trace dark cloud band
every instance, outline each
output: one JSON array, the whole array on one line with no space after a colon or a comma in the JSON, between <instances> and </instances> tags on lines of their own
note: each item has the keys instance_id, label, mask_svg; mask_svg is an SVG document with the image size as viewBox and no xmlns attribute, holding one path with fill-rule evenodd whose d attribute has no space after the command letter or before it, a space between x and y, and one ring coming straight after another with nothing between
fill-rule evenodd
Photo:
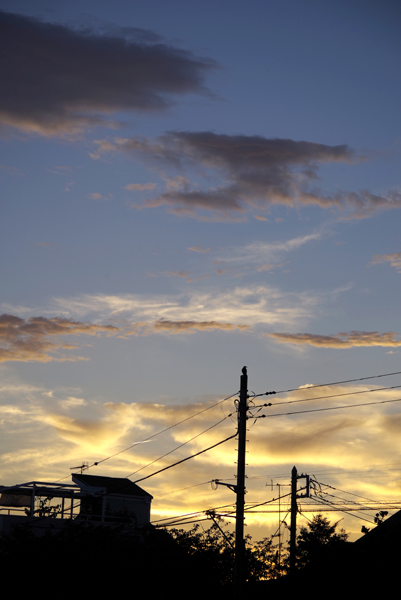
<instances>
[{"instance_id":1,"label":"dark cloud band","mask_svg":"<svg viewBox=\"0 0 401 600\"><path fill-rule=\"evenodd\" d=\"M287 139L270 139L259 136L226 135L207 132L170 132L154 140L143 138L116 139L114 145L107 141L97 142L99 152L117 151L131 153L140 159L149 161L163 169L177 169L180 175L168 180L166 192L145 201L148 208L167 205L170 212L203 218L205 211L228 219L252 209L263 210L274 204L290 206L316 206L343 211L343 218L361 218L369 216L375 211L401 207L401 194L396 191L390 191L382 197L365 190L354 192L339 191L333 194L324 193L317 187L319 166L323 164L341 162L350 164L362 160L348 145L331 146L312 142ZM212 184L207 187L191 185L189 178L200 174L203 180L208 179Z\"/></svg>"},{"instance_id":2,"label":"dark cloud band","mask_svg":"<svg viewBox=\"0 0 401 600\"><path fill-rule=\"evenodd\" d=\"M102 123L104 115L120 110L154 111L163 109L170 104L172 95L206 91L202 83L206 73L216 65L213 61L195 56L188 52L157 41L152 33L135 29L116 31L107 31L105 35L90 30L78 31L65 26L46 23L30 17L0 12L0 50L2 57L0 102L0 123L48 135L56 133L74 133L85 127Z\"/></svg>"}]
</instances>

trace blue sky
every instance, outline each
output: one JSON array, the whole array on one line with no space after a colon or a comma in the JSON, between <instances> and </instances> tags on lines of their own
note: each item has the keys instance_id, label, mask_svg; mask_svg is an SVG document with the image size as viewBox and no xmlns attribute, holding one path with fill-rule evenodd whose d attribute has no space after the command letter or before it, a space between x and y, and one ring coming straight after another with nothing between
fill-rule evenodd
<instances>
[{"instance_id":1,"label":"blue sky","mask_svg":"<svg viewBox=\"0 0 401 600\"><path fill-rule=\"evenodd\" d=\"M2 191L1 252L1 470L3 484L62 478L80 461L98 461L237 392L242 365L248 365L250 389L257 394L269 390L303 389L283 396L288 401L306 394L302 387L399 371L400 207L400 10L396 2L234 1L209 2L157 1L0 1L4 69L0 108L0 174ZM265 482L289 472L294 464L303 472L324 472L327 483L372 499L394 501L399 498L399 404L395 403L273 419L274 431L265 420L256 421L249 434L250 502L269 498ZM235 442L145 484L154 497L154 517L205 509L232 501L229 490L198 486L195 494L165 494L217 478L233 478ZM232 400L89 471L95 474L127 476L226 416L225 422L158 463L163 466L228 436L234 429ZM313 391L315 397L398 385L399 376ZM276 523L262 515L250 517L249 526L263 538ZM397 389L362 394L359 402L397 400ZM348 516L346 526L357 535L361 522ZM317 400L303 407L316 408L339 402Z\"/></svg>"}]
</instances>

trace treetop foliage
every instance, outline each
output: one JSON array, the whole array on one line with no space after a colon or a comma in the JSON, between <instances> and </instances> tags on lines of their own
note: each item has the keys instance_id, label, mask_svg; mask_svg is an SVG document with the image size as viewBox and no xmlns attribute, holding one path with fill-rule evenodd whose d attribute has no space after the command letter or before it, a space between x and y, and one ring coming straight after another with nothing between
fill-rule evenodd
<instances>
[{"instance_id":1,"label":"treetop foliage","mask_svg":"<svg viewBox=\"0 0 401 600\"><path fill-rule=\"evenodd\" d=\"M301 527L300 532L297 538L296 559L297 568L302 568L310 564L320 556L322 549L335 547L347 541L348 535L343 528L336 532L339 521L333 524L325 517L321 514L317 514L313 518L311 522L307 524L307 527Z\"/></svg>"}]
</instances>

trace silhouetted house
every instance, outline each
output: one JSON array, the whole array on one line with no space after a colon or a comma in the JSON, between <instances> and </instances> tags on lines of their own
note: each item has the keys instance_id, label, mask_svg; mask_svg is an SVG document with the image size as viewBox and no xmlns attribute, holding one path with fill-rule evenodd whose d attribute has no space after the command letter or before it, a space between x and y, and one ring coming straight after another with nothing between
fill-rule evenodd
<instances>
[{"instance_id":1,"label":"silhouetted house","mask_svg":"<svg viewBox=\"0 0 401 600\"><path fill-rule=\"evenodd\" d=\"M150 511L152 496L137 485L126 478L116 478L78 474L72 474L72 481L79 486L82 494L80 508L80 518L102 521L134 521L136 525L141 526L150 522Z\"/></svg>"},{"instance_id":2,"label":"silhouetted house","mask_svg":"<svg viewBox=\"0 0 401 600\"><path fill-rule=\"evenodd\" d=\"M109 524L126 523L140 527L150 523L150 511L152 496L127 478L102 477L83 474L72 474L73 484L50 483L33 481L23 484L11 486L0 486L0 533L9 533L15 525L24 524L29 524L35 532L40 533L47 529L57 530L63 527L67 520Z\"/></svg>"},{"instance_id":3,"label":"silhouetted house","mask_svg":"<svg viewBox=\"0 0 401 600\"><path fill-rule=\"evenodd\" d=\"M387 518L381 523L363 535L353 543L358 552L381 553L388 553L388 549L391 548L395 551L401 552L401 511L398 511Z\"/></svg>"},{"instance_id":4,"label":"silhouetted house","mask_svg":"<svg viewBox=\"0 0 401 600\"><path fill-rule=\"evenodd\" d=\"M399 568L401 557L401 511L398 511L391 516L362 536L354 542L354 557L355 569L364 577L379 584L384 580L388 582L393 580L398 582L399 576Z\"/></svg>"}]
</instances>

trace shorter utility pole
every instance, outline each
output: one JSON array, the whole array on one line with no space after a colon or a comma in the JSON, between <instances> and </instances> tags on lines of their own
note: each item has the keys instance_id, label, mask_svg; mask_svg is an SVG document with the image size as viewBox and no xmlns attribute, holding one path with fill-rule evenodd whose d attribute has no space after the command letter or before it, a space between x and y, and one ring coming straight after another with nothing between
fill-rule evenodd
<instances>
[{"instance_id":1,"label":"shorter utility pole","mask_svg":"<svg viewBox=\"0 0 401 600\"><path fill-rule=\"evenodd\" d=\"M291 512L290 535L290 574L294 574L295 570L295 562L296 540L296 528L297 506L296 494L297 492L297 470L295 466L294 466L291 473Z\"/></svg>"},{"instance_id":2,"label":"shorter utility pole","mask_svg":"<svg viewBox=\"0 0 401 600\"><path fill-rule=\"evenodd\" d=\"M290 536L290 575L294 575L296 566L295 562L296 548L296 524L298 508L297 503L297 498L302 498L309 497L310 483L310 479L309 475L303 474L299 475L295 466L294 466L291 473L291 513ZM297 495L297 479L306 478L306 493Z\"/></svg>"}]
</instances>

